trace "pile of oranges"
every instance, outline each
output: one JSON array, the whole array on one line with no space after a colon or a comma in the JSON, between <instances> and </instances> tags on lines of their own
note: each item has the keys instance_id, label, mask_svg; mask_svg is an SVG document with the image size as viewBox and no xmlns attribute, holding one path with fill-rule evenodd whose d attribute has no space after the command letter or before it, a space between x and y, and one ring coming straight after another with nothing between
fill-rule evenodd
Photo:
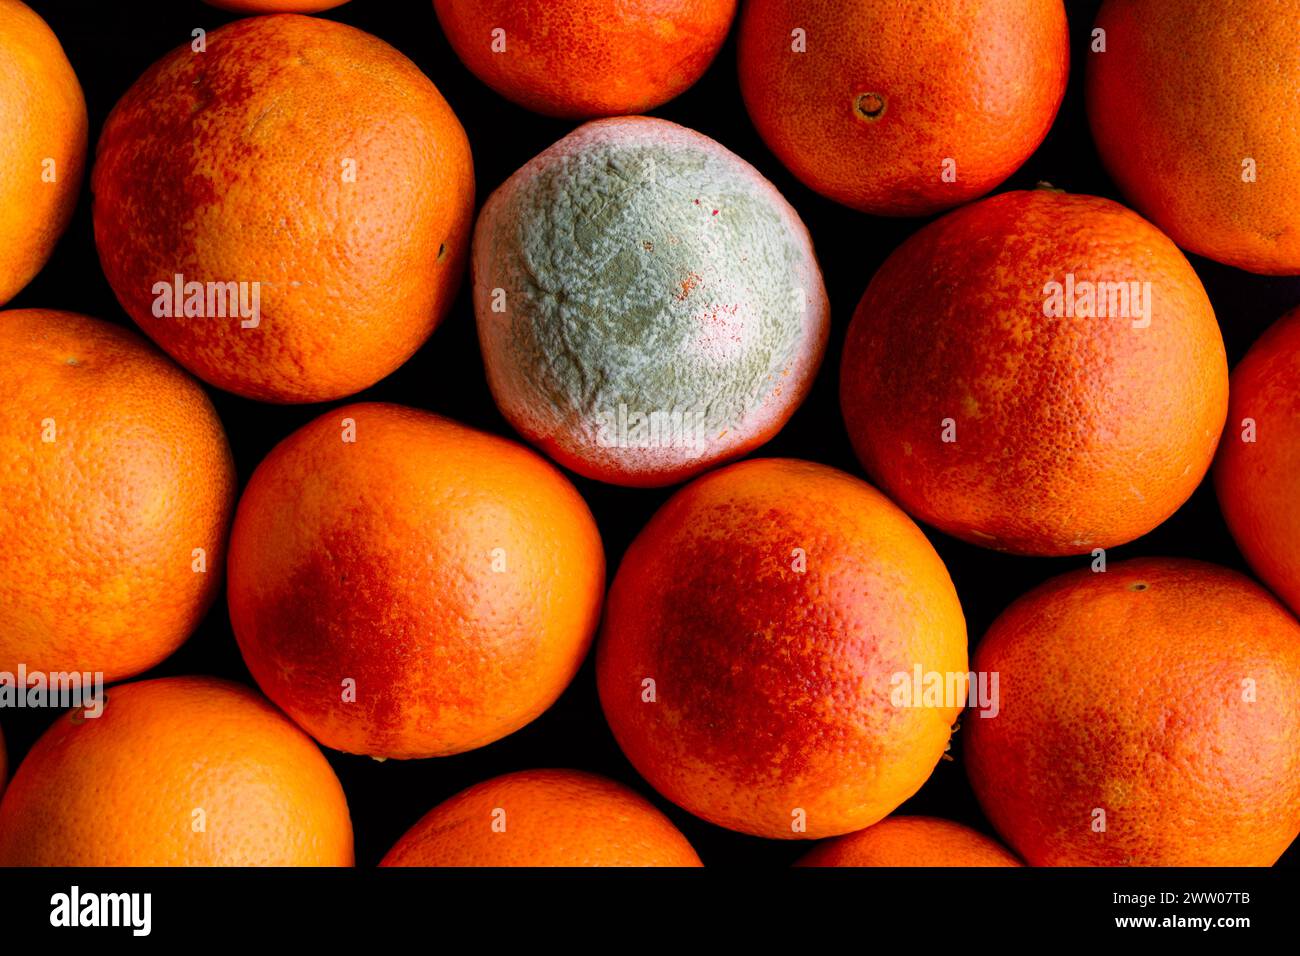
<instances>
[{"instance_id":1,"label":"pile of oranges","mask_svg":"<svg viewBox=\"0 0 1300 956\"><path fill-rule=\"evenodd\" d=\"M336 755L429 762L500 744L549 710L575 681L589 681L628 769L622 782L580 770L520 765L433 805L382 857L382 866L700 866L682 818L764 839L810 841L804 866L1272 866L1300 833L1300 307L1277 321L1232 372L1215 309L1187 252L1260 275L1300 276L1300 27L1288 0L1258 0L1249 31L1203 1L1105 0L1085 49L1073 49L1062 0L747 0L434 0L437 20L461 62L496 95L573 127L476 205L475 144L430 78L386 41L317 14L347 0L208 0L247 17L192 36L139 77L91 140L80 82L50 27L20 0L0 0L0 307L16 297L48 262L88 179L98 261L128 323L39 307L0 311L0 712L83 674L109 686L63 713L25 753L0 753L0 866L353 865L355 833ZM762 142L797 181L873 228L884 217L927 217L871 277L854 312L829 297L811 234L793 204L749 161L704 134L647 114L695 85L734 34L740 101ZM484 376L500 416L489 430L406 404L354 399L420 353L463 345L436 331L471 300ZM1075 59L1094 143L1124 202L1040 187L996 193L1050 135ZM976 636L936 544L947 540L1058 564ZM1184 557L1107 559L1171 518L1206 480L1253 575ZM859 475L812 461L751 455L783 430L822 381L837 392ZM247 475L236 474L225 392L264 406L321 403ZM223 601L248 680L152 675ZM582 488L675 489L613 565ZM896 812L955 754L985 815L978 826Z\"/></svg>"}]
</instances>

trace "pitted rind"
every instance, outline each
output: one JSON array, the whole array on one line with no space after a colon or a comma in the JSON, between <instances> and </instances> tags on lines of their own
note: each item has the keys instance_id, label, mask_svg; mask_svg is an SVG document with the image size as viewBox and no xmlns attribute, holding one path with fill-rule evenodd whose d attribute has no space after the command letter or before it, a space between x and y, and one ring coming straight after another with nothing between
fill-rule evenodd
<instances>
[{"instance_id":1,"label":"pitted rind","mask_svg":"<svg viewBox=\"0 0 1300 956\"><path fill-rule=\"evenodd\" d=\"M523 435L583 474L652 483L676 480L752 448L775 433L798 405L814 377L828 334L828 304L809 235L792 207L754 168L709 138L666 121L635 116L587 123L522 167L488 200L474 239L474 301L489 383L502 412ZM685 424L702 423L702 448L679 440L676 447L614 447L620 406L630 414L683 413ZM504 292L505 311L493 311L497 290Z\"/></svg>"}]
</instances>

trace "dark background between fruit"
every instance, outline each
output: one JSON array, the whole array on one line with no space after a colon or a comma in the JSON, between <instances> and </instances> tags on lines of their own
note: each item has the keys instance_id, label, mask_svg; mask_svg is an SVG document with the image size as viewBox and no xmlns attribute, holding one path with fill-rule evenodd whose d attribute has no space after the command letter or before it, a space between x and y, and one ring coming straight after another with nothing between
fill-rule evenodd
<instances>
[{"instance_id":1,"label":"dark background between fruit","mask_svg":"<svg viewBox=\"0 0 1300 956\"><path fill-rule=\"evenodd\" d=\"M347 793L355 829L357 864L373 865L402 833L434 805L471 784L511 771L542 767L571 767L609 775L649 796L670 815L709 865L785 867L809 847L804 841L771 841L735 834L704 822L657 797L623 757L602 717L590 656L570 688L548 712L521 731L480 750L448 758L384 762L326 751ZM756 166L795 206L812 232L830 296L833 322L827 355L811 394L783 431L757 454L812 459L861 475L843 427L837 399L838 367L846 326L871 276L889 253L926 220L873 218L836 205L800 185L767 151L748 120L737 86L734 34L699 84L653 113L708 134ZM483 376L467 286L452 311L421 351L389 378L343 403L291 406L264 405L208 388L233 445L241 486L275 443L330 408L356 400L381 400L426 408L495 433L514 435L492 402ZM494 94L463 67L443 37L429 0L354 0L324 15L378 35L416 62L449 101L469 134L475 160L479 203L519 166L577 125L532 114ZM215 29L237 17L193 0L26 0L57 33L85 89L90 115L91 154L112 105L151 63L189 39L193 28ZM1082 80L1097 0L1069 0L1072 70L1066 99L1046 143L1000 190L1049 182L1062 189L1122 199L1097 160L1083 108ZM979 549L926 529L961 594L973 648L996 615L1016 597L1053 575L1086 565L1088 558L1029 559ZM48 266L9 306L75 310L131 326L101 272L93 240L88 185L84 185L76 215ZM1259 278L1194 256L1192 261L1211 296L1233 366L1269 323L1300 302L1300 278ZM1146 537L1108 553L1111 562L1140 555L1179 555L1245 569L1207 481L1175 516ZM631 491L571 476L588 502L603 533L611 577L626 546L673 489ZM230 629L223 593L194 635L174 656L144 676L210 674L251 683ZM990 833L966 780L958 731L951 755L900 812L950 817ZM5 711L3 728L14 766L53 719L49 711ZM1281 863L1300 866L1300 840Z\"/></svg>"}]
</instances>

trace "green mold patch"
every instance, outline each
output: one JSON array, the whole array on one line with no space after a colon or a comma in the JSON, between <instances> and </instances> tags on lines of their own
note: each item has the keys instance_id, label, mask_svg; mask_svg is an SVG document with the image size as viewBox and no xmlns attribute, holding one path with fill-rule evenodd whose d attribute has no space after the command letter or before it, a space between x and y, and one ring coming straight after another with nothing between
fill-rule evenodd
<instances>
[{"instance_id":1,"label":"green mold patch","mask_svg":"<svg viewBox=\"0 0 1300 956\"><path fill-rule=\"evenodd\" d=\"M698 415L708 436L744 431L773 410L773 396L810 347L825 299L805 231L779 195L751 167L711 141L661 121L638 120L626 125L598 124L585 127L515 175L485 209L476 249L476 286L505 290L508 306L502 314L479 314L496 348L486 350L508 395L529 395L527 408L502 408L510 417L531 418L535 431L579 433L594 440L600 418L621 406L646 413L688 411ZM657 143L655 133L663 127L683 133ZM565 150L564 146L599 125L605 128Z\"/></svg>"}]
</instances>

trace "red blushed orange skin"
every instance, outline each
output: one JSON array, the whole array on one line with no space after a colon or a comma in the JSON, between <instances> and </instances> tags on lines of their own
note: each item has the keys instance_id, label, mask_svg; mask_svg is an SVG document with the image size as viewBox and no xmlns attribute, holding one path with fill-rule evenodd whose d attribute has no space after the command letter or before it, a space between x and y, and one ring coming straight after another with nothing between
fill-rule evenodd
<instances>
[{"instance_id":1,"label":"red blushed orange skin","mask_svg":"<svg viewBox=\"0 0 1300 956\"><path fill-rule=\"evenodd\" d=\"M562 118L579 119L647 112L685 91L703 75L723 44L736 10L735 0L519 0L433 0L438 19L457 55L477 77L501 95L535 112ZM493 52L498 30L504 30L505 52Z\"/></svg>"},{"instance_id":2,"label":"red blushed orange skin","mask_svg":"<svg viewBox=\"0 0 1300 956\"><path fill-rule=\"evenodd\" d=\"M598 530L581 496L555 468L525 447L430 414L394 405L360 404L331 411L288 437L258 466L239 504L230 546L229 599L232 626L251 673L268 696L320 742L335 749L381 757L415 758L458 753L491 743L530 722L559 697L584 659L597 624L604 587L604 556ZM342 441L347 419L355 422L355 444ZM355 702L343 699L349 680L355 684Z\"/></svg>"},{"instance_id":3,"label":"red blushed orange skin","mask_svg":"<svg viewBox=\"0 0 1300 956\"><path fill-rule=\"evenodd\" d=\"M1162 523L1189 497L1207 472L1226 417L1228 393L1226 354L1212 307L1194 270L1170 240L1136 214L1106 199L1041 190L1001 194L955 211L920 230L891 255L870 283L849 328L841 370L841 404L855 451L872 480L918 519L973 544L1021 554L1070 555L1127 543ZM1134 328L1140 317L1092 318L1044 315L1048 283L1064 283L1071 273L1078 283L1151 283L1146 328ZM943 440L950 421L955 442Z\"/></svg>"},{"instance_id":4,"label":"red blushed orange skin","mask_svg":"<svg viewBox=\"0 0 1300 956\"><path fill-rule=\"evenodd\" d=\"M960 706L902 707L891 702L891 678L920 664L925 672L966 673L965 621L946 569L920 530L884 496L850 475L813 463L773 459L747 461L712 472L682 489L660 510L629 548L611 589L596 661L599 693L610 727L629 760L660 793L711 823L764 837L810 839L858 830L883 818L922 785L943 753ZM654 682L654 701L645 701L646 679ZM800 571L796 549L803 549L807 567Z\"/></svg>"},{"instance_id":5,"label":"red blushed orange skin","mask_svg":"<svg viewBox=\"0 0 1300 956\"><path fill-rule=\"evenodd\" d=\"M355 393L396 370L426 341L449 309L463 276L473 212L474 182L469 140L450 106L417 66L388 44L349 26L318 18L286 14L239 20L208 34L203 54L182 46L153 65L122 97L105 123L92 176L95 240L105 274L124 310L163 349L206 382L247 397L279 403L324 401ZM242 316L168 314L157 285L173 283L175 275L194 283L243 283L247 296L259 289L259 322L246 328Z\"/></svg>"},{"instance_id":6,"label":"red blushed orange skin","mask_svg":"<svg viewBox=\"0 0 1300 956\"><path fill-rule=\"evenodd\" d=\"M1069 37L1064 5L1058 0L981 0L959 3L930 0L749 0L740 17L738 48L740 87L751 118L769 148L805 185L838 202L877 215L923 215L946 209L986 193L1016 170L1042 142L1053 122L1065 92L1069 70ZM801 30L806 52L795 52L796 30Z\"/></svg>"},{"instance_id":7,"label":"red blushed orange skin","mask_svg":"<svg viewBox=\"0 0 1300 956\"><path fill-rule=\"evenodd\" d=\"M633 790L596 775L569 770L530 770L504 775L469 788L434 808L396 843L379 866L434 867L700 867L700 860L686 839L665 815Z\"/></svg>"},{"instance_id":8,"label":"red blushed orange skin","mask_svg":"<svg viewBox=\"0 0 1300 956\"><path fill-rule=\"evenodd\" d=\"M1239 548L1258 576L1296 612L1300 615L1300 308L1283 317L1259 339L1232 373L1228 425L1215 465L1214 479L1222 512ZM1243 441L1247 418L1253 422L1254 442Z\"/></svg>"},{"instance_id":9,"label":"red blushed orange skin","mask_svg":"<svg viewBox=\"0 0 1300 956\"><path fill-rule=\"evenodd\" d=\"M1093 140L1105 167L1128 201L1185 249L1241 269L1268 275L1300 275L1300 126L1294 119L1300 108L1300 23L1293 0L1255 0L1228 13L1218 0L1106 0L1098 12L1094 33L1104 33L1106 50L1088 52L1085 94Z\"/></svg>"},{"instance_id":10,"label":"red blushed orange skin","mask_svg":"<svg viewBox=\"0 0 1300 956\"><path fill-rule=\"evenodd\" d=\"M1015 867L1023 865L1017 858L993 840L974 830L951 821L919 816L893 816L863 830L824 842L803 857L796 865L803 867Z\"/></svg>"},{"instance_id":11,"label":"red blushed orange skin","mask_svg":"<svg viewBox=\"0 0 1300 956\"><path fill-rule=\"evenodd\" d=\"M972 786L989 820L1013 849L1032 865L1167 866L1269 866L1300 833L1300 625L1267 592L1241 574L1209 564L1177 559L1141 559L1111 565L1104 574L1083 570L1055 578L1018 600L995 621L975 652L975 670L1000 673L1000 711L995 717L964 722L964 754ZM1104 811L1104 831L1094 829Z\"/></svg>"}]
</instances>

